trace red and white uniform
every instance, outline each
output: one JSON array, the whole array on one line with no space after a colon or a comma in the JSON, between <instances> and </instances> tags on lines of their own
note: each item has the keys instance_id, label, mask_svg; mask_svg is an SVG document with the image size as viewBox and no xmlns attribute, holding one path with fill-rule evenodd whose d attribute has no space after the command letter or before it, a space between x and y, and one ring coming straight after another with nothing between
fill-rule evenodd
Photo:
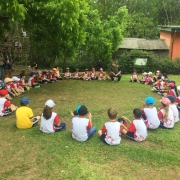
<instances>
[{"instance_id":1,"label":"red and white uniform","mask_svg":"<svg viewBox=\"0 0 180 180\"><path fill-rule=\"evenodd\" d=\"M164 127L169 128L173 128L174 126L174 119L173 112L169 107L168 119L166 120L165 121L164 116L165 114L164 109L161 109L158 114L158 118L163 122Z\"/></svg>"},{"instance_id":2,"label":"red and white uniform","mask_svg":"<svg viewBox=\"0 0 180 180\"><path fill-rule=\"evenodd\" d=\"M99 72L98 75L98 77L104 77L105 75L105 73L103 72Z\"/></svg>"},{"instance_id":3,"label":"red and white uniform","mask_svg":"<svg viewBox=\"0 0 180 180\"><path fill-rule=\"evenodd\" d=\"M91 78L95 78L96 76L96 72L91 72L90 75Z\"/></svg>"},{"instance_id":4,"label":"red and white uniform","mask_svg":"<svg viewBox=\"0 0 180 180\"><path fill-rule=\"evenodd\" d=\"M4 98L0 98L0 116L3 116L5 112L6 109L11 106L10 102L6 99Z\"/></svg>"},{"instance_id":5,"label":"red and white uniform","mask_svg":"<svg viewBox=\"0 0 180 180\"><path fill-rule=\"evenodd\" d=\"M137 120L139 119L134 119L136 120L133 120L128 128L129 133L130 132L133 132L134 134L134 140L138 141L142 141L146 139L147 135L147 128L143 120L141 119Z\"/></svg>"},{"instance_id":6,"label":"red and white uniform","mask_svg":"<svg viewBox=\"0 0 180 180\"><path fill-rule=\"evenodd\" d=\"M42 74L41 77L42 80L47 80L47 75L46 74Z\"/></svg>"},{"instance_id":7,"label":"red and white uniform","mask_svg":"<svg viewBox=\"0 0 180 180\"><path fill-rule=\"evenodd\" d=\"M61 123L60 122L58 115L54 112L52 112L52 114L51 119L50 117L47 121L43 116L43 113L41 116L41 120L40 129L42 132L49 133L54 133L56 129L54 125L54 123L57 124Z\"/></svg>"},{"instance_id":8,"label":"red and white uniform","mask_svg":"<svg viewBox=\"0 0 180 180\"><path fill-rule=\"evenodd\" d=\"M179 112L176 105L174 104L170 104L169 106L173 113L174 119L174 121L175 123L179 121Z\"/></svg>"},{"instance_id":9,"label":"red and white uniform","mask_svg":"<svg viewBox=\"0 0 180 180\"><path fill-rule=\"evenodd\" d=\"M87 72L86 74L85 71L82 75L82 77L87 78L88 78L90 74Z\"/></svg>"},{"instance_id":10,"label":"red and white uniform","mask_svg":"<svg viewBox=\"0 0 180 180\"><path fill-rule=\"evenodd\" d=\"M6 84L6 90L10 91L11 89L11 85L10 84Z\"/></svg>"},{"instance_id":11,"label":"red and white uniform","mask_svg":"<svg viewBox=\"0 0 180 180\"><path fill-rule=\"evenodd\" d=\"M176 93L174 89L169 89L167 93L169 95L175 96L177 99L177 97Z\"/></svg>"},{"instance_id":12,"label":"red and white uniform","mask_svg":"<svg viewBox=\"0 0 180 180\"><path fill-rule=\"evenodd\" d=\"M74 74L74 78L79 78L80 77L80 73L79 72L75 72Z\"/></svg>"},{"instance_id":13,"label":"red and white uniform","mask_svg":"<svg viewBox=\"0 0 180 180\"><path fill-rule=\"evenodd\" d=\"M78 141L86 141L88 138L88 134L87 129L91 129L92 127L90 122L89 119L85 118L77 117L73 117L72 122L72 138Z\"/></svg>"},{"instance_id":14,"label":"red and white uniform","mask_svg":"<svg viewBox=\"0 0 180 180\"><path fill-rule=\"evenodd\" d=\"M146 76L142 76L141 81L146 81Z\"/></svg>"},{"instance_id":15,"label":"red and white uniform","mask_svg":"<svg viewBox=\"0 0 180 180\"><path fill-rule=\"evenodd\" d=\"M65 72L65 77L70 77L71 75L71 73L69 72Z\"/></svg>"},{"instance_id":16,"label":"red and white uniform","mask_svg":"<svg viewBox=\"0 0 180 180\"><path fill-rule=\"evenodd\" d=\"M132 79L138 79L138 74L132 74Z\"/></svg>"},{"instance_id":17,"label":"red and white uniform","mask_svg":"<svg viewBox=\"0 0 180 180\"><path fill-rule=\"evenodd\" d=\"M107 144L108 143L110 145L116 145L120 144L121 138L119 135L122 131L121 128L121 124L118 122L114 120L109 121L111 122L106 122L103 127L102 130L102 134L106 134L105 140Z\"/></svg>"},{"instance_id":18,"label":"red and white uniform","mask_svg":"<svg viewBox=\"0 0 180 180\"><path fill-rule=\"evenodd\" d=\"M160 123L157 113L157 109L154 107L152 108L145 108L142 110L142 114L143 114L145 115L147 119L145 120L145 124L147 127L147 128L151 129L155 129L159 127Z\"/></svg>"},{"instance_id":19,"label":"red and white uniform","mask_svg":"<svg viewBox=\"0 0 180 180\"><path fill-rule=\"evenodd\" d=\"M31 87L34 83L34 78L32 77L30 77L28 81L28 83Z\"/></svg>"}]
</instances>

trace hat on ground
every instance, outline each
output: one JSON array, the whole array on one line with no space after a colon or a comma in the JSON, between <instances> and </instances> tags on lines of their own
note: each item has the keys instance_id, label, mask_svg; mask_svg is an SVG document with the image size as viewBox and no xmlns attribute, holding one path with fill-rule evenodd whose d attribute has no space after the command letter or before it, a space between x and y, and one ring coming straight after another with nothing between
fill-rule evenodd
<instances>
[{"instance_id":1,"label":"hat on ground","mask_svg":"<svg viewBox=\"0 0 180 180\"><path fill-rule=\"evenodd\" d=\"M170 87L174 87L175 85L173 82L169 83L168 87L169 86Z\"/></svg>"},{"instance_id":2,"label":"hat on ground","mask_svg":"<svg viewBox=\"0 0 180 180\"><path fill-rule=\"evenodd\" d=\"M50 99L51 100L47 100L45 104L45 106L49 106L51 108L55 106L55 105L54 101Z\"/></svg>"},{"instance_id":3,"label":"hat on ground","mask_svg":"<svg viewBox=\"0 0 180 180\"><path fill-rule=\"evenodd\" d=\"M87 114L88 112L87 108L85 107L87 106L82 105L81 106L78 111L78 114L81 116L83 116Z\"/></svg>"},{"instance_id":4,"label":"hat on ground","mask_svg":"<svg viewBox=\"0 0 180 180\"><path fill-rule=\"evenodd\" d=\"M20 81L20 79L18 77L14 76L12 78L13 81Z\"/></svg>"},{"instance_id":5,"label":"hat on ground","mask_svg":"<svg viewBox=\"0 0 180 180\"><path fill-rule=\"evenodd\" d=\"M153 105L155 101L153 97L147 97L145 100L146 104L149 105Z\"/></svg>"},{"instance_id":6,"label":"hat on ground","mask_svg":"<svg viewBox=\"0 0 180 180\"><path fill-rule=\"evenodd\" d=\"M100 68L100 71L104 69L102 68Z\"/></svg>"},{"instance_id":7,"label":"hat on ground","mask_svg":"<svg viewBox=\"0 0 180 180\"><path fill-rule=\"evenodd\" d=\"M6 83L4 82L0 82L0 89L4 89L6 85Z\"/></svg>"},{"instance_id":8,"label":"hat on ground","mask_svg":"<svg viewBox=\"0 0 180 180\"><path fill-rule=\"evenodd\" d=\"M30 75L31 77L35 75L35 72L31 72Z\"/></svg>"},{"instance_id":9,"label":"hat on ground","mask_svg":"<svg viewBox=\"0 0 180 180\"><path fill-rule=\"evenodd\" d=\"M26 105L30 103L30 102L29 98L25 97L24 97L20 99L20 103L22 103Z\"/></svg>"},{"instance_id":10,"label":"hat on ground","mask_svg":"<svg viewBox=\"0 0 180 180\"><path fill-rule=\"evenodd\" d=\"M161 102L162 103L166 105L169 105L171 102L168 98L164 97L160 100Z\"/></svg>"},{"instance_id":11,"label":"hat on ground","mask_svg":"<svg viewBox=\"0 0 180 180\"><path fill-rule=\"evenodd\" d=\"M176 100L175 96L167 96L167 98L172 102L170 103L174 103Z\"/></svg>"},{"instance_id":12,"label":"hat on ground","mask_svg":"<svg viewBox=\"0 0 180 180\"><path fill-rule=\"evenodd\" d=\"M12 79L9 78L5 78L4 81L5 83L12 82Z\"/></svg>"},{"instance_id":13,"label":"hat on ground","mask_svg":"<svg viewBox=\"0 0 180 180\"><path fill-rule=\"evenodd\" d=\"M4 89L1 89L0 92L0 96L4 96L8 94L8 91Z\"/></svg>"}]
</instances>

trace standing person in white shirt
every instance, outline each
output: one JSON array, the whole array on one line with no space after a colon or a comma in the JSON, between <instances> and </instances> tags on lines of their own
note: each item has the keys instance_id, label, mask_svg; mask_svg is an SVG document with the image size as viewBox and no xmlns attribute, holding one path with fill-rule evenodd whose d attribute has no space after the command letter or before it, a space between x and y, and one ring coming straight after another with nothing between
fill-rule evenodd
<instances>
[{"instance_id":1,"label":"standing person in white shirt","mask_svg":"<svg viewBox=\"0 0 180 180\"><path fill-rule=\"evenodd\" d=\"M155 101L153 97L147 97L145 100L145 102L142 107L142 116L144 120L144 122L147 128L151 129L155 129L159 127L160 123L157 113L157 110L155 106L154 108L154 103ZM145 107L146 106L148 107Z\"/></svg>"},{"instance_id":2,"label":"standing person in white shirt","mask_svg":"<svg viewBox=\"0 0 180 180\"><path fill-rule=\"evenodd\" d=\"M92 116L90 112L89 114L87 107L83 105L79 105L74 113L71 112L71 115L75 117L72 118L72 138L78 141L85 141L91 137L93 136L93 135L96 131L96 127L93 127L92 124ZM88 118L85 117L87 114Z\"/></svg>"},{"instance_id":3,"label":"standing person in white shirt","mask_svg":"<svg viewBox=\"0 0 180 180\"><path fill-rule=\"evenodd\" d=\"M66 124L62 122L60 122L60 120L57 114L58 113L53 112L55 104L51 99L47 101L46 100L45 106L43 112L41 116L41 119L40 130L45 133L51 133L58 132L65 128Z\"/></svg>"},{"instance_id":4,"label":"standing person in white shirt","mask_svg":"<svg viewBox=\"0 0 180 180\"><path fill-rule=\"evenodd\" d=\"M160 126L158 127L165 128L173 128L174 126L174 120L173 111L170 109L169 104L171 103L169 99L164 97L161 100L162 107L159 111L158 113L158 117L161 122L160 121Z\"/></svg>"},{"instance_id":5,"label":"standing person in white shirt","mask_svg":"<svg viewBox=\"0 0 180 180\"><path fill-rule=\"evenodd\" d=\"M174 121L175 123L179 121L179 111L178 111L176 103L175 104L176 98L173 96L167 96L167 97L171 102L169 105L170 109L173 111Z\"/></svg>"}]
</instances>

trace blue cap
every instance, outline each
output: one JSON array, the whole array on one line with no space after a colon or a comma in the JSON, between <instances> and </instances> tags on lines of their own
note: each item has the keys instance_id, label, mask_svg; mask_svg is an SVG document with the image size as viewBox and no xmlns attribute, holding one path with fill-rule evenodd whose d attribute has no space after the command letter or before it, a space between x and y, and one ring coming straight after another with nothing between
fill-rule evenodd
<instances>
[{"instance_id":1,"label":"blue cap","mask_svg":"<svg viewBox=\"0 0 180 180\"><path fill-rule=\"evenodd\" d=\"M146 104L149 105L153 105L155 101L153 97L147 97L145 100Z\"/></svg>"},{"instance_id":2,"label":"blue cap","mask_svg":"<svg viewBox=\"0 0 180 180\"><path fill-rule=\"evenodd\" d=\"M31 72L30 74L31 78L34 74L35 76L35 72Z\"/></svg>"},{"instance_id":3,"label":"blue cap","mask_svg":"<svg viewBox=\"0 0 180 180\"><path fill-rule=\"evenodd\" d=\"M26 105L30 103L30 102L29 98L25 97L24 97L20 99L20 103L24 103Z\"/></svg>"},{"instance_id":4,"label":"blue cap","mask_svg":"<svg viewBox=\"0 0 180 180\"><path fill-rule=\"evenodd\" d=\"M76 108L76 111L78 115L78 112L81 107L81 105L78 105Z\"/></svg>"},{"instance_id":5,"label":"blue cap","mask_svg":"<svg viewBox=\"0 0 180 180\"><path fill-rule=\"evenodd\" d=\"M172 102L170 103L174 103L176 101L176 97L174 96L167 96L167 98Z\"/></svg>"}]
</instances>

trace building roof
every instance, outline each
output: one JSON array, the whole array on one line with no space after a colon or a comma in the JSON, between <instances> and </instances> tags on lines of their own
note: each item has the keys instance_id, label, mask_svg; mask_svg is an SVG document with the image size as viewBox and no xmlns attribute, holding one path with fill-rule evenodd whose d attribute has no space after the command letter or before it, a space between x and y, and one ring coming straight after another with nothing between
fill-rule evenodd
<instances>
[{"instance_id":1,"label":"building roof","mask_svg":"<svg viewBox=\"0 0 180 180\"><path fill-rule=\"evenodd\" d=\"M170 32L176 32L174 31L179 32L180 32L180 26L172 25L170 26L166 25L168 26L163 25L165 26L158 26L160 30L162 30Z\"/></svg>"},{"instance_id":2,"label":"building roof","mask_svg":"<svg viewBox=\"0 0 180 180\"><path fill-rule=\"evenodd\" d=\"M131 49L148 50L169 50L169 49L165 41L165 40L160 39L156 40L149 40L138 38L124 38L124 39L120 45L119 45L118 49Z\"/></svg>"}]
</instances>

